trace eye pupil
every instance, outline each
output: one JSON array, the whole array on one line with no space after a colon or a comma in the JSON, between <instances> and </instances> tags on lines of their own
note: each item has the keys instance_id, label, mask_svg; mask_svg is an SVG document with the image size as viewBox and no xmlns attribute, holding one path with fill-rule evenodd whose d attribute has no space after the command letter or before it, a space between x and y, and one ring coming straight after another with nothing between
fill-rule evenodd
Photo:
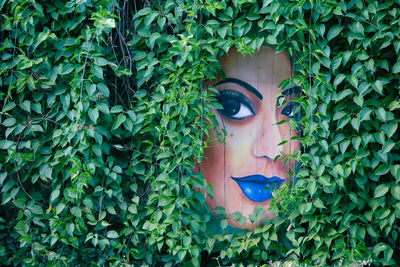
<instances>
[{"instance_id":1,"label":"eye pupil","mask_svg":"<svg viewBox=\"0 0 400 267\"><path fill-rule=\"evenodd\" d=\"M218 110L221 115L226 118L234 120L242 120L255 115L255 114L252 108L252 104L250 100L246 96L239 92L234 90L223 90L219 92L219 94L216 100L220 103L222 107Z\"/></svg>"},{"instance_id":2,"label":"eye pupil","mask_svg":"<svg viewBox=\"0 0 400 267\"><path fill-rule=\"evenodd\" d=\"M288 104L283 108L283 109L281 113L283 115L288 117L289 118L294 118L295 116L295 106L296 106L299 104L292 102Z\"/></svg>"},{"instance_id":3,"label":"eye pupil","mask_svg":"<svg viewBox=\"0 0 400 267\"><path fill-rule=\"evenodd\" d=\"M220 103L222 104L224 113L225 113L228 115L234 115L238 113L240 109L240 102L234 99L228 99L224 100Z\"/></svg>"}]
</instances>

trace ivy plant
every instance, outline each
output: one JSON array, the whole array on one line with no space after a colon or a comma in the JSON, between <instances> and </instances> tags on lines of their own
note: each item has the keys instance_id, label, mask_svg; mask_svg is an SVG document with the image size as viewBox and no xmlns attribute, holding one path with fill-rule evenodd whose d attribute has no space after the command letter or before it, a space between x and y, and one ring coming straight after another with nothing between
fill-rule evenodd
<instances>
[{"instance_id":1,"label":"ivy plant","mask_svg":"<svg viewBox=\"0 0 400 267\"><path fill-rule=\"evenodd\" d=\"M120 266L151 265L266 265L279 261L318 265L343 265L354 264L399 265L400 172L399 139L400 1L267 0L124 1L110 0L46 1L0 0L0 104L0 264L5 265L57 266L62 265ZM215 92L204 88L204 81L213 79L221 70L218 59L234 46L243 54L253 54L262 44L290 54L295 69L291 82L303 89L298 100L301 107L301 151L293 155L301 165L295 185L275 191L273 207L278 216L266 221L253 232L227 233L227 219L220 219L221 232L211 236L206 228L210 217L204 194L213 194L213 188L194 170L210 140L209 132L216 124L211 110L217 108ZM252 217L255 221L260 214L256 209ZM233 218L242 219L241 214L233 214ZM217 137L223 141L224 132Z\"/></svg>"}]
</instances>

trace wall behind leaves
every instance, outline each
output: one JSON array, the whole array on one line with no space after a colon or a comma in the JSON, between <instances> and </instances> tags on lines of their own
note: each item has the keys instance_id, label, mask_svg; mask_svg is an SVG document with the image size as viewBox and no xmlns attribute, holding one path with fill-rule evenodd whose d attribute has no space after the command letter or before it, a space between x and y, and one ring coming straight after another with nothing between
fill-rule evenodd
<instances>
[{"instance_id":1,"label":"wall behind leaves","mask_svg":"<svg viewBox=\"0 0 400 267\"><path fill-rule=\"evenodd\" d=\"M277 260L291 260L314 264L346 264L369 260L378 265L400 264L399 238L400 196L399 133L400 1L350 1L193 1L6 1L1 1L0 91L0 174L1 196L0 221L0 262L4 265L100 265L185 263L190 264L208 263L215 265L268 263ZM296 156L302 166L296 186L289 192L286 187L276 192L274 207L280 214L252 232L232 234L226 232L227 220L221 219L221 234L211 235L206 225L210 219L202 192L213 193L200 174L192 173L196 162L201 159L208 133L214 122L211 109L216 107L214 93L203 89L203 79L212 79L219 69L218 58L234 46L245 55L263 45L269 45L280 51L289 51L296 71L292 80L304 90L299 102L302 106L302 153ZM258 214L255 210L252 219L256 222Z\"/></svg>"}]
</instances>

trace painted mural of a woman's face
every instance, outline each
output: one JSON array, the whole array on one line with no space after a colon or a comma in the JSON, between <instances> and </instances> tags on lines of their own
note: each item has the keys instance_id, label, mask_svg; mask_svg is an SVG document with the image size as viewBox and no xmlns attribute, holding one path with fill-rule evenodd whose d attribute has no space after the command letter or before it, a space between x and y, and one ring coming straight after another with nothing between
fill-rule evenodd
<instances>
[{"instance_id":1,"label":"painted mural of a woman's face","mask_svg":"<svg viewBox=\"0 0 400 267\"><path fill-rule=\"evenodd\" d=\"M225 144L215 141L211 143L205 151L205 157L201 163L201 170L207 183L212 184L214 189L214 196L212 200L208 195L206 201L212 211L218 206L224 207L227 215L240 211L246 217L252 214L256 205L261 204L265 211L265 217L271 217L275 216L268 210L273 188L278 187L285 183L289 183L289 172L294 163L289 161L286 165L282 158L274 161L277 155L285 156L294 152L299 146L298 141L290 141L282 145L278 145L283 141L297 135L296 131L289 128L288 122L277 124L277 123L294 117L293 110L293 104L290 100L292 90L282 94L287 103L278 107L277 95L282 91L277 87L282 81L291 77L292 71L290 59L287 53L276 54L272 48L263 46L253 56L243 56L233 48L219 61L227 79L215 81L214 85L219 92L218 100L223 108L214 112L219 123L219 131L223 128L226 132ZM243 225L239 226L236 220L228 219L229 224L240 228L253 229L257 226L248 220ZM216 137L216 133L212 131L212 138Z\"/></svg>"}]
</instances>

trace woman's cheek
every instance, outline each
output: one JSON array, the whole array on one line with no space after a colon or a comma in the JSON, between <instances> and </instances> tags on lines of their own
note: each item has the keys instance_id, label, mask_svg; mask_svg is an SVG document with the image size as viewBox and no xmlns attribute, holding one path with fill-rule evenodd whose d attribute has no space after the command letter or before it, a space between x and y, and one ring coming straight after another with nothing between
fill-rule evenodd
<instances>
[{"instance_id":1,"label":"woman's cheek","mask_svg":"<svg viewBox=\"0 0 400 267\"><path fill-rule=\"evenodd\" d=\"M226 164L229 169L233 172L232 176L243 176L242 172L246 169L250 167L248 163L251 158L251 152L252 146L254 142L254 135L252 132L252 128L248 126L244 127L228 125L225 123L227 132L225 148L226 148Z\"/></svg>"}]
</instances>

